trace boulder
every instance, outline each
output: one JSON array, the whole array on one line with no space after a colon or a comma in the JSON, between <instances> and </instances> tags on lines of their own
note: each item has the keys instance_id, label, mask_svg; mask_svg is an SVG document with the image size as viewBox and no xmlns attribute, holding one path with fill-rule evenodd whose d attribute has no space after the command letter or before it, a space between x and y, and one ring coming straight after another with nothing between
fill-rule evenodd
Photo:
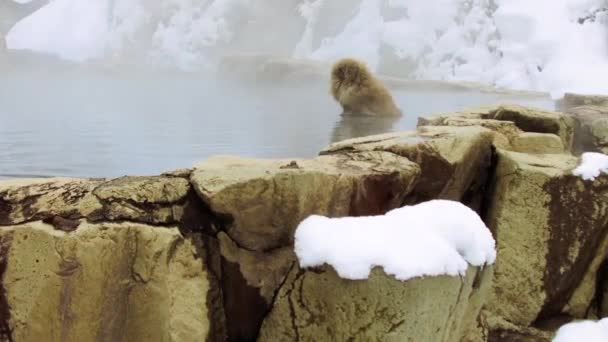
<instances>
[{"instance_id":1,"label":"boulder","mask_svg":"<svg viewBox=\"0 0 608 342\"><path fill-rule=\"evenodd\" d=\"M557 135L544 133L523 132L512 138L511 142L512 150L523 153L540 154L561 153L565 153L563 142Z\"/></svg>"},{"instance_id":2,"label":"boulder","mask_svg":"<svg viewBox=\"0 0 608 342\"><path fill-rule=\"evenodd\" d=\"M574 146L573 150L575 153L594 152L608 153L608 105L604 106L585 105L571 108L566 111L577 121L576 129L574 135Z\"/></svg>"},{"instance_id":3,"label":"boulder","mask_svg":"<svg viewBox=\"0 0 608 342\"><path fill-rule=\"evenodd\" d=\"M558 109L564 111L568 111L573 108L581 106L593 106L608 107L608 96L600 95L588 95L569 93L565 93L563 98L557 101L557 105Z\"/></svg>"},{"instance_id":4,"label":"boulder","mask_svg":"<svg viewBox=\"0 0 608 342\"><path fill-rule=\"evenodd\" d=\"M581 319L587 319L608 317L608 264L607 260L608 254L608 233L600 242L597 252L588 267L578 286L573 293L563 311L569 316Z\"/></svg>"},{"instance_id":5,"label":"boulder","mask_svg":"<svg viewBox=\"0 0 608 342\"><path fill-rule=\"evenodd\" d=\"M179 222L183 216L186 198L191 188L187 179L165 176L155 176L153 177L124 177L111 180L58 178L46 179L7 181L0 182L0 225L13 225L40 220L51 223L59 229L69 230L74 228L75 220L85 218L94 221L106 220L111 221L127 220L144 223L159 224L169 224Z\"/></svg>"},{"instance_id":6,"label":"boulder","mask_svg":"<svg viewBox=\"0 0 608 342\"><path fill-rule=\"evenodd\" d=\"M436 198L456 200L460 200L473 207L478 207L481 200L480 194L485 186L485 182L491 162L492 154L492 132L482 127L472 126L464 127L434 126L418 127L417 132L392 133L347 140L333 144L321 151L321 155L331 155L344 153L350 151L387 151L407 158L420 166L421 174L406 202L412 204Z\"/></svg>"},{"instance_id":7,"label":"boulder","mask_svg":"<svg viewBox=\"0 0 608 342\"><path fill-rule=\"evenodd\" d=\"M318 157L312 160L298 159L272 160L252 159L225 156L215 157L196 165L190 180L197 192L213 212L229 221L225 229L228 235L238 246L253 251L266 251L292 244L295 228L303 219L312 214L319 214L327 216L352 216L380 214L402 205L404 198L410 192L420 173L419 166L405 158L386 152L367 152L363 153L348 153Z\"/></svg>"},{"instance_id":8,"label":"boulder","mask_svg":"<svg viewBox=\"0 0 608 342\"><path fill-rule=\"evenodd\" d=\"M520 327L541 325L544 320L560 315L568 301L588 271L590 265L597 255L607 253L599 250L602 241L608 232L608 201L603 194L608 181L608 177L603 176L594 182L585 182L571 172L578 162L577 158L567 154L526 154L499 150L498 161L493 181L494 188L492 193L486 222L492 230L497 243L497 256L493 289L486 306L489 312L505 321Z\"/></svg>"},{"instance_id":9,"label":"boulder","mask_svg":"<svg viewBox=\"0 0 608 342\"><path fill-rule=\"evenodd\" d=\"M569 115L514 105L502 105L494 107L483 107L471 109L451 114L431 117L421 117L418 121L418 126L481 126L487 128L493 132L495 146L502 149L526 153L563 153L571 149L573 142L573 136L575 128L575 122ZM561 143L554 138L558 137Z\"/></svg>"},{"instance_id":10,"label":"boulder","mask_svg":"<svg viewBox=\"0 0 608 342\"><path fill-rule=\"evenodd\" d=\"M32 222L19 225L0 227L0 277L2 281L0 289L0 327L4 327L4 336L0 336L0 340L19 341L200 341L208 339L211 329L208 304L211 286L206 265L191 240L184 238L176 227L163 228L134 223L113 223L91 224L83 222L73 231L67 234L41 222Z\"/></svg>"},{"instance_id":11,"label":"boulder","mask_svg":"<svg viewBox=\"0 0 608 342\"><path fill-rule=\"evenodd\" d=\"M285 280L288 271L294 267L295 255L292 248L294 231L302 220L312 214L320 214L329 216L366 215L381 214L402 204L406 195L412 190L420 172L419 166L405 158L386 152L361 152L317 157L311 160L298 159L272 160L251 159L225 156L212 158L196 165L191 175L191 182L204 203L220 221L217 226L221 275L221 283L227 327L228 340L255 340L265 316L271 308L276 293Z\"/></svg>"},{"instance_id":12,"label":"boulder","mask_svg":"<svg viewBox=\"0 0 608 342\"><path fill-rule=\"evenodd\" d=\"M340 278L331 266L325 266L312 270L304 270L294 267L277 296L271 312L264 321L258 341L433 341L461 341L475 321L490 286L492 268L479 269L470 267L465 277L454 277L444 276L419 278L401 281L387 275L379 268L374 269L367 280L349 280Z\"/></svg>"}]
</instances>

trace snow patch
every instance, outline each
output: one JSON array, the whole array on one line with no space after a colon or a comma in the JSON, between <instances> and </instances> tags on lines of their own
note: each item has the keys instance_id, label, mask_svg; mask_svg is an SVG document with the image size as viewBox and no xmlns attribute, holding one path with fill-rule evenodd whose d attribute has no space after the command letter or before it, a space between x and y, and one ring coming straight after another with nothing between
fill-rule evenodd
<instances>
[{"instance_id":1,"label":"snow patch","mask_svg":"<svg viewBox=\"0 0 608 342\"><path fill-rule=\"evenodd\" d=\"M608 341L608 318L605 318L599 321L580 321L567 324L561 327L557 332L552 342L577 342L581 341L590 342L604 342Z\"/></svg>"},{"instance_id":2,"label":"snow patch","mask_svg":"<svg viewBox=\"0 0 608 342\"><path fill-rule=\"evenodd\" d=\"M386 214L377 216L332 218L316 215L311 216L301 222L295 233L295 251L301 267L313 267L328 264L334 268L340 277L348 279L366 279L375 266L383 267L386 273L400 280L406 280L416 277L445 275L456 276L465 274L469 264L477 266L494 263L496 257L495 242L489 230L477 214L473 210L458 202L443 200L433 200L421 204L394 209Z\"/></svg>"},{"instance_id":3,"label":"snow patch","mask_svg":"<svg viewBox=\"0 0 608 342\"><path fill-rule=\"evenodd\" d=\"M583 153L581 157L582 161L580 165L575 169L573 170L573 174L581 177L585 180L589 180L594 181L601 173L608 173L608 156L604 154L600 153L592 152L586 152L588 153Z\"/></svg>"}]
</instances>

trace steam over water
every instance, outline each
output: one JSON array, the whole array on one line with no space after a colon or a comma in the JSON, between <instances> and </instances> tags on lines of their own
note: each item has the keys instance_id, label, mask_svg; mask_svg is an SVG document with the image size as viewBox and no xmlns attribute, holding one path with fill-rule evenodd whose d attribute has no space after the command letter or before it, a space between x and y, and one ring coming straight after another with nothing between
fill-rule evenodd
<instances>
[{"instance_id":1,"label":"steam over water","mask_svg":"<svg viewBox=\"0 0 608 342\"><path fill-rule=\"evenodd\" d=\"M596 81L606 71L604 14L594 1L549 1L544 12L523 0L420 1L414 0L257 0L70 0L36 1L22 5L6 0L0 3L0 33L4 34L9 51L0 53L0 177L25 176L117 176L127 174L156 174L170 169L186 167L213 154L234 154L259 157L311 157L333 140L414 128L418 116L501 102L515 102L553 110L551 99L500 95L473 91L393 88L394 97L406 116L399 120L362 117L340 117L340 107L328 96L327 75L264 80L224 74L216 67L224 56L250 53L299 58L328 63L344 55L362 58L379 73L415 79L471 80L508 87L548 91L579 90L602 92L605 82ZM584 49L574 43L583 36L588 42ZM593 16L579 24L576 19L593 12ZM565 47L576 49L577 61ZM518 40L526 30L526 42ZM550 20L559 30L551 31Z\"/></svg>"},{"instance_id":2,"label":"steam over water","mask_svg":"<svg viewBox=\"0 0 608 342\"><path fill-rule=\"evenodd\" d=\"M110 61L160 64L191 70L213 68L219 57L225 54L250 52L330 61L343 56L357 57L366 60L375 70L383 73L421 79L460 80L475 81L510 88L548 91L558 97L565 91L589 93L608 93L608 18L608 5L605 0L443 0L426 1L414 0L259 0L51 0L47 5L16 24L7 35L7 46L12 49L29 49L53 54L71 60L105 59ZM0 11L18 13L10 4ZM46 1L36 0L37 7Z\"/></svg>"},{"instance_id":3,"label":"steam over water","mask_svg":"<svg viewBox=\"0 0 608 342\"><path fill-rule=\"evenodd\" d=\"M216 154L233 154L258 157L311 157L332 141L366 135L414 128L419 114L451 111L470 106L507 101L553 109L553 102L546 98L533 100L472 92L418 91L395 91L395 99L407 115L399 120L370 117L340 117L341 108L328 96L326 79L272 82L220 77L216 74L89 67L53 63L25 62L21 56L7 68L0 68L0 177L61 175L66 176L108 176L157 174L171 169L189 167L195 162Z\"/></svg>"}]
</instances>

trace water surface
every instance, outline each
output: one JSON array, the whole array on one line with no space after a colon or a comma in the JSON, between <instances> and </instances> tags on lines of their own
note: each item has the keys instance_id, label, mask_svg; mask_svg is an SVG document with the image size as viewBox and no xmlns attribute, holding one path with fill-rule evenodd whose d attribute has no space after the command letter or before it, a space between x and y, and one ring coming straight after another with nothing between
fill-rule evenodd
<instances>
[{"instance_id":1,"label":"water surface","mask_svg":"<svg viewBox=\"0 0 608 342\"><path fill-rule=\"evenodd\" d=\"M415 91L396 91L393 96L407 115L397 121L367 117L340 117L341 108L329 97L326 82L320 80L263 82L214 76L210 74L155 70L120 69L35 61L14 57L0 65L0 177L63 176L111 177L125 175L148 175L190 166L195 162L217 154L230 154L255 157L311 157L332 141L378 133L411 129L415 127L418 116L459 110L467 107L507 102L526 104L553 110L553 102L548 100L528 100L477 92Z\"/></svg>"}]
</instances>

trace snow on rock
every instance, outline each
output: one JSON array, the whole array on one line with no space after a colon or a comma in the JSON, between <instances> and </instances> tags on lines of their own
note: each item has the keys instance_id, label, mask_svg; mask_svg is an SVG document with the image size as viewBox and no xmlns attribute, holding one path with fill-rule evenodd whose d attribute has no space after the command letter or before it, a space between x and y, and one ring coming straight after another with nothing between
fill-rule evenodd
<instances>
[{"instance_id":1,"label":"snow on rock","mask_svg":"<svg viewBox=\"0 0 608 342\"><path fill-rule=\"evenodd\" d=\"M475 212L459 202L443 200L434 200L420 204L394 209L385 215L361 217L328 218L323 216L313 215L302 221L295 232L295 251L301 267L313 267L328 264L334 267L340 277L348 279L367 279L372 268L378 266L383 267L384 271L400 280L405 280L419 276L464 275L469 265L480 266L493 263L496 257L495 242L489 230Z\"/></svg>"},{"instance_id":2,"label":"snow on rock","mask_svg":"<svg viewBox=\"0 0 608 342\"><path fill-rule=\"evenodd\" d=\"M582 153L582 162L577 168L573 170L573 174L577 176L581 176L585 180L593 180L600 175L600 172L607 173L608 171L608 156L604 154L600 153L592 152Z\"/></svg>"},{"instance_id":3,"label":"snow on rock","mask_svg":"<svg viewBox=\"0 0 608 342\"><path fill-rule=\"evenodd\" d=\"M581 341L590 342L604 342L608 341L608 318L605 318L599 321L580 321L567 324L561 327L558 331L552 342L577 342Z\"/></svg>"}]
</instances>

